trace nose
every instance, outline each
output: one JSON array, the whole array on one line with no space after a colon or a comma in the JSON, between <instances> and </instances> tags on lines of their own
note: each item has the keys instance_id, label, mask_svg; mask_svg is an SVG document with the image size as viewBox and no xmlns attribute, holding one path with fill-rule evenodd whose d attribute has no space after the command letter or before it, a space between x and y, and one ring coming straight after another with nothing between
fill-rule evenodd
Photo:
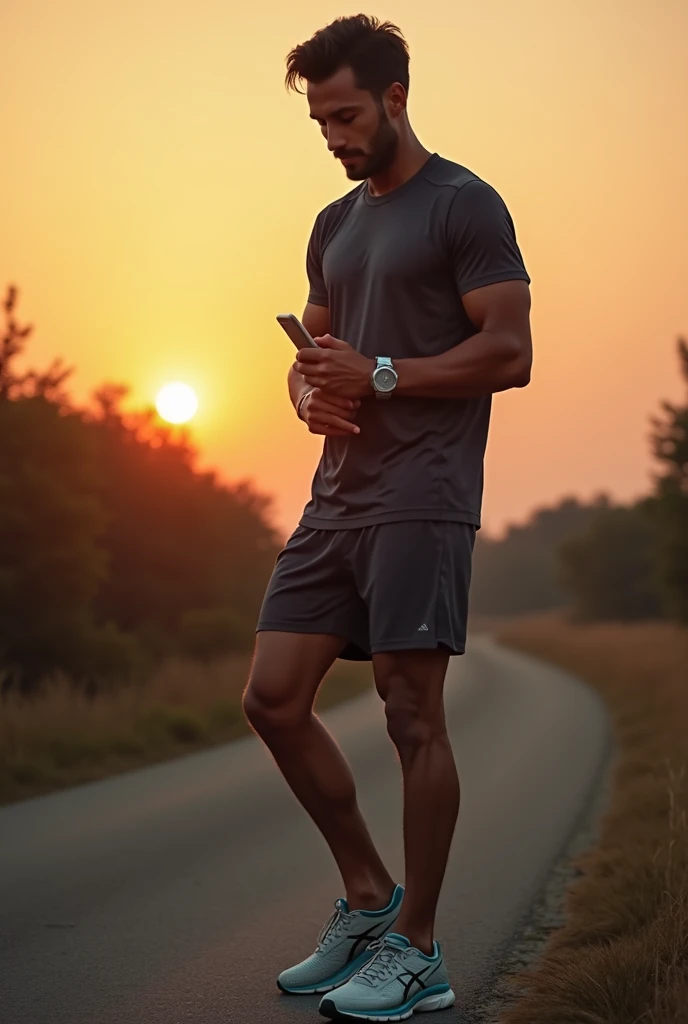
<instances>
[{"instance_id":1,"label":"nose","mask_svg":"<svg viewBox=\"0 0 688 1024\"><path fill-rule=\"evenodd\" d=\"M331 152L339 151L346 148L345 140L340 132L328 131L328 135L327 139L328 149Z\"/></svg>"}]
</instances>

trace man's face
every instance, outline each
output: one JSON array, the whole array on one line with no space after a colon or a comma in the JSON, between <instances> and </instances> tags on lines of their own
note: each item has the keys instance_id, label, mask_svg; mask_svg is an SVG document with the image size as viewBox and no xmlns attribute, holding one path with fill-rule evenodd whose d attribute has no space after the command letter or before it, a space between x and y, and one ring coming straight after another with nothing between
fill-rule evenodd
<instances>
[{"instance_id":1,"label":"man's face","mask_svg":"<svg viewBox=\"0 0 688 1024\"><path fill-rule=\"evenodd\" d=\"M361 181L385 170L393 163L399 140L397 121L389 118L382 102L378 103L371 93L356 87L353 70L349 67L343 67L327 80L319 84L307 83L307 94L311 117L318 122L329 149L342 163L350 180Z\"/></svg>"}]
</instances>

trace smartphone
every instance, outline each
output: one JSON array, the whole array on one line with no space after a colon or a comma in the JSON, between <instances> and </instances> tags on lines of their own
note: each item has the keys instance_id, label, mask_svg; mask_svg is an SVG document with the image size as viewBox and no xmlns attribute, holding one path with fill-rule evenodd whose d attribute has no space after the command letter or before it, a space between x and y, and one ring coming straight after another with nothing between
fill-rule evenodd
<instances>
[{"instance_id":1,"label":"smartphone","mask_svg":"<svg viewBox=\"0 0 688 1024\"><path fill-rule=\"evenodd\" d=\"M310 334L298 318L292 313L286 314L279 314L276 318L298 350L309 347L318 348L318 346Z\"/></svg>"}]
</instances>

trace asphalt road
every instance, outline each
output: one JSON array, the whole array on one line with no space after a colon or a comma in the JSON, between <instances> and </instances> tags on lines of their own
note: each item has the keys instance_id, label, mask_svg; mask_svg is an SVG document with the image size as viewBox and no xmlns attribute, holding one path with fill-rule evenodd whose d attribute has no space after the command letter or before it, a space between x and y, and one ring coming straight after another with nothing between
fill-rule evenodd
<instances>
[{"instance_id":1,"label":"asphalt road","mask_svg":"<svg viewBox=\"0 0 688 1024\"><path fill-rule=\"evenodd\" d=\"M201 1024L319 1020L319 996L289 997L279 992L274 981L279 971L308 955L343 888L328 847L287 786L263 744L253 736L219 748L0 809L0 1021L4 1024ZM457 1004L437 1016L447 1024L469 1022L482 993L488 992L506 946L596 787L610 740L607 719L598 698L575 678L474 637L464 658L451 658L444 702L462 787L462 804L439 907L436 936L443 946ZM351 762L357 781L360 805L379 849L395 879L403 882L401 773L394 749L386 733L383 704L372 692L322 715Z\"/></svg>"}]
</instances>

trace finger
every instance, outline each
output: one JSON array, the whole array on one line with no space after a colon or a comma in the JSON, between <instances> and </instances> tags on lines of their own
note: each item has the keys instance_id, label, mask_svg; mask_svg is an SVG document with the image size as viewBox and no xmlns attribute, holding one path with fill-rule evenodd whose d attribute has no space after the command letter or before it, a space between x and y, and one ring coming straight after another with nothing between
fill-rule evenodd
<instances>
[{"instance_id":1,"label":"finger","mask_svg":"<svg viewBox=\"0 0 688 1024\"><path fill-rule=\"evenodd\" d=\"M331 426L345 431L348 433L356 433L360 432L360 428L355 424L338 415L321 412L310 412L309 421L319 426Z\"/></svg>"},{"instance_id":2,"label":"finger","mask_svg":"<svg viewBox=\"0 0 688 1024\"><path fill-rule=\"evenodd\" d=\"M321 426L310 427L309 429L312 434L317 435L323 435L329 437L346 437L357 436L350 431L339 430L333 427L326 425L319 425Z\"/></svg>"},{"instance_id":3,"label":"finger","mask_svg":"<svg viewBox=\"0 0 688 1024\"><path fill-rule=\"evenodd\" d=\"M338 417L345 419L349 422L353 420L356 415L356 410L348 410L339 408L335 406L323 405L312 406L313 415L317 417L331 416Z\"/></svg>"},{"instance_id":4,"label":"finger","mask_svg":"<svg viewBox=\"0 0 688 1024\"><path fill-rule=\"evenodd\" d=\"M330 392L325 389L319 389L319 394L324 400L340 406L342 408L354 410L360 408L360 399L354 398L350 398L340 395L335 392Z\"/></svg>"},{"instance_id":5,"label":"finger","mask_svg":"<svg viewBox=\"0 0 688 1024\"><path fill-rule=\"evenodd\" d=\"M311 433L315 435L322 435L330 437L351 437L351 431L338 430L332 427L324 425L318 428L314 427L309 428Z\"/></svg>"},{"instance_id":6,"label":"finger","mask_svg":"<svg viewBox=\"0 0 688 1024\"><path fill-rule=\"evenodd\" d=\"M311 398L308 403L314 418L323 419L328 416L332 416L344 418L348 421L352 420L356 414L356 410L349 410L325 403L321 402L316 402Z\"/></svg>"},{"instance_id":7,"label":"finger","mask_svg":"<svg viewBox=\"0 0 688 1024\"><path fill-rule=\"evenodd\" d=\"M308 385L322 391L326 390L326 387L328 383L327 379L321 376L313 376L313 371L304 374L304 379Z\"/></svg>"},{"instance_id":8,"label":"finger","mask_svg":"<svg viewBox=\"0 0 688 1024\"><path fill-rule=\"evenodd\" d=\"M317 398L313 395L309 400L311 404L311 409L334 416L345 416L348 421L357 415L358 411L355 407L346 405L348 398L342 398L341 403L336 403L328 398Z\"/></svg>"},{"instance_id":9,"label":"finger","mask_svg":"<svg viewBox=\"0 0 688 1024\"><path fill-rule=\"evenodd\" d=\"M361 402L318 389L313 394L310 400L314 407L334 407L327 410L337 412L343 410L349 412L353 412L358 409Z\"/></svg>"},{"instance_id":10,"label":"finger","mask_svg":"<svg viewBox=\"0 0 688 1024\"><path fill-rule=\"evenodd\" d=\"M337 349L342 350L350 347L347 342L340 339L335 338L329 334L315 338L314 339L320 348L331 349Z\"/></svg>"},{"instance_id":11,"label":"finger","mask_svg":"<svg viewBox=\"0 0 688 1024\"><path fill-rule=\"evenodd\" d=\"M360 433L360 428L355 424L351 423L337 415L322 413L312 415L309 419L309 425L331 427L341 430L347 433Z\"/></svg>"},{"instance_id":12,"label":"finger","mask_svg":"<svg viewBox=\"0 0 688 1024\"><path fill-rule=\"evenodd\" d=\"M312 348L305 348L297 352L296 359L297 366L311 366L323 360L323 353Z\"/></svg>"}]
</instances>

